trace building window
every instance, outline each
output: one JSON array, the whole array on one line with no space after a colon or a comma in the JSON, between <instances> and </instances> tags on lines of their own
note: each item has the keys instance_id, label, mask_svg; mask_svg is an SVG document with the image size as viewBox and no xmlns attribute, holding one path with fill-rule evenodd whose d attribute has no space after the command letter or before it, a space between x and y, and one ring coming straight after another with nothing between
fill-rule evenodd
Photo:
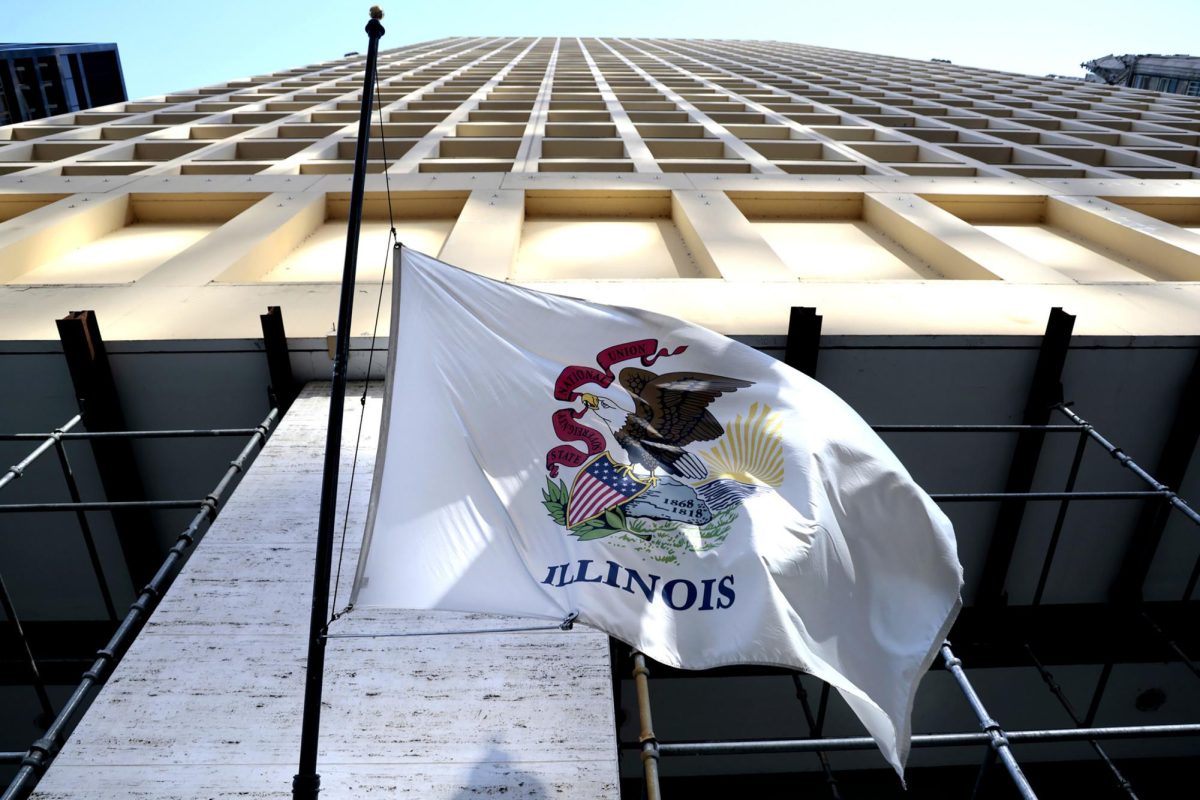
<instances>
[{"instance_id":1,"label":"building window","mask_svg":"<svg viewBox=\"0 0 1200 800\"><path fill-rule=\"evenodd\" d=\"M1163 79L1163 83L1162 90L1166 92L1176 92L1178 87L1178 79L1174 78Z\"/></svg>"},{"instance_id":2,"label":"building window","mask_svg":"<svg viewBox=\"0 0 1200 800\"><path fill-rule=\"evenodd\" d=\"M1200 96L1200 80L1193 80L1188 82L1186 90L1186 94L1189 96Z\"/></svg>"},{"instance_id":3,"label":"building window","mask_svg":"<svg viewBox=\"0 0 1200 800\"><path fill-rule=\"evenodd\" d=\"M1137 75L1134 80L1133 86L1134 88L1143 89L1147 88L1149 81L1148 75Z\"/></svg>"}]
</instances>

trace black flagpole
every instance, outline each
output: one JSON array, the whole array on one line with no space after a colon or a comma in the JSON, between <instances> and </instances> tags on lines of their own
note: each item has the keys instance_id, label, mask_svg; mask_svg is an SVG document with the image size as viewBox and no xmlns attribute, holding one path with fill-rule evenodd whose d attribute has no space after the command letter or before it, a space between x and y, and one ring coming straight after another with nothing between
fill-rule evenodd
<instances>
[{"instance_id":1,"label":"black flagpole","mask_svg":"<svg viewBox=\"0 0 1200 800\"><path fill-rule=\"evenodd\" d=\"M317 800L320 789L320 775L316 772L317 762L327 626L343 414L358 244L363 202L370 122L379 39L386 33L381 23L383 12L378 6L372 6L366 30L369 40L357 138L338 320L322 484L310 623L299 766L292 785L293 800Z\"/></svg>"}]
</instances>

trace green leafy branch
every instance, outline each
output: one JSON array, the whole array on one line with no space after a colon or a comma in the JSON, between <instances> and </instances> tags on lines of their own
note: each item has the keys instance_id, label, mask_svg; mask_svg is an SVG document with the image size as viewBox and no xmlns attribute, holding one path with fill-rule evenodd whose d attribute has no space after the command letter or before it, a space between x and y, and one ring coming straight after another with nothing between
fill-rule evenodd
<instances>
[{"instance_id":1,"label":"green leafy branch","mask_svg":"<svg viewBox=\"0 0 1200 800\"><path fill-rule=\"evenodd\" d=\"M559 525L566 527L566 507L569 496L569 490L564 481L555 482L548 476L546 488L542 490L543 504L551 518Z\"/></svg>"},{"instance_id":2,"label":"green leafy branch","mask_svg":"<svg viewBox=\"0 0 1200 800\"><path fill-rule=\"evenodd\" d=\"M607 511L603 514L568 529L580 541L590 541L605 538L615 534L628 532L645 539L650 538L648 534L631 530L622 508L618 506ZM569 490L564 481L555 482L547 477L547 485L543 492L543 504L549 515L558 525L566 527L566 509L569 498Z\"/></svg>"}]
</instances>

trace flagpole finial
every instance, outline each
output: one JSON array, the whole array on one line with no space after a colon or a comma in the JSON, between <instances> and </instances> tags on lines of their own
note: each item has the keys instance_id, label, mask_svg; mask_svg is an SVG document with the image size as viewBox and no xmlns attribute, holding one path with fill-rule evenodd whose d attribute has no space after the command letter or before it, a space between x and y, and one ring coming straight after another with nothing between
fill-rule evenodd
<instances>
[{"instance_id":1,"label":"flagpole finial","mask_svg":"<svg viewBox=\"0 0 1200 800\"><path fill-rule=\"evenodd\" d=\"M370 18L376 20L380 20L384 17L384 13L380 6L375 5L370 8L369 13Z\"/></svg>"}]
</instances>

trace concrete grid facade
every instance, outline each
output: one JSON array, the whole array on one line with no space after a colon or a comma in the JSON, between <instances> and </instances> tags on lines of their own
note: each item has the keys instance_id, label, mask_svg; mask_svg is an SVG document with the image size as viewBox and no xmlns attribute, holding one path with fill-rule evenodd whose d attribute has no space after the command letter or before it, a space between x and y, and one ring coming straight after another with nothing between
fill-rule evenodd
<instances>
[{"instance_id":1,"label":"concrete grid facade","mask_svg":"<svg viewBox=\"0 0 1200 800\"><path fill-rule=\"evenodd\" d=\"M470 39L442 41L385 52L379 66L392 172L585 172L890 175L1058 178L1195 178L1199 168L1200 102L1148 93L790 44L658 40ZM351 171L353 143L345 127L355 120L360 59L350 58L79 114L42 126L14 128L2 156L5 175L126 175L343 174ZM382 145L372 148L373 172L384 169Z\"/></svg>"},{"instance_id":2,"label":"concrete grid facade","mask_svg":"<svg viewBox=\"0 0 1200 800\"><path fill-rule=\"evenodd\" d=\"M1173 300L1181 293L1193 300L1199 274L1200 100L780 43L643 40L461 38L385 51L381 60L382 128L376 123L370 148L370 177L360 276L377 278L390 188L401 241L487 275L606 301L623 295L632 279L645 303L730 333L778 333L788 304L820 305L842 333L1037 333L1045 306L1066 304L1100 311L1082 316L1093 333L1179 333L1195 327ZM284 303L298 335L325 336L337 293L312 287L337 282L362 58L349 58L0 129L0 301L5 339L52 338L42 300L83 295L125 339L207 337L212 320L177 311L212 302L225 310L220 336L251 330L260 305ZM763 309L758 288L766 282L780 295L778 309ZM1083 289L1120 283L1121 292Z\"/></svg>"},{"instance_id":3,"label":"concrete grid facade","mask_svg":"<svg viewBox=\"0 0 1200 800\"><path fill-rule=\"evenodd\" d=\"M1017 422L1048 310L1059 305L1077 315L1076 340L1089 351L1072 379L1118 420L1132 452L1155 452L1200 331L1200 99L777 42L695 40L458 37L383 51L371 143L351 367L361 377L379 291L387 331L390 297L384 272L390 211L403 243L495 279L602 302L633 304L688 319L781 355L791 307L816 306L836 347L821 378L873 422ZM305 380L327 377L326 345L336 313L364 58L350 57L0 129L0 349L20 375L46 374L61 356L55 320L71 309L92 309L127 369L129 397L178 381L200 396L260 380L262 310L282 306L294 370ZM87 796L95 779L108 796L225 796L241 787L265 797L282 793L291 774L301 682L245 674L299 673L304 636L274 620L302 614L319 455L320 387L310 387L213 533L211 554L192 563L42 786L46 797ZM574 638L562 669L538 669L538 692L524 692L526 670L501 646L470 653L490 684L421 692L422 680L450 680L463 648L373 643L343 650L337 661L336 710L326 717L334 796L464 797L477 786L504 795L516 773L540 788L523 794L610 797L637 773L636 759L615 752L634 722L614 720L606 638L590 632ZM663 724L666 738L793 735L752 676L735 679L734 699L718 715L680 689ZM984 477L1001 480L1010 455L1005 447L977 448L969 463L902 443L896 451L941 488L979 489ZM402 705L379 699L380 674L354 668L358 658L383 666L417 658L425 669ZM1168 540L1150 581L1152 599L1166 600L1194 557L1187 534ZM988 542L970 538L992 522L985 511L956 511L970 604ZM957 697L942 675L928 678L934 711L918 720L925 730L968 730L973 718L939 716ZM1100 605L1105 589L1086 569L1062 570L1059 603ZM183 652L206 682L198 690L162 706L168 664ZM1080 538L1069 550L1106 576L1122 558L1121 545ZM562 662L561 635L532 634L509 645L544 665ZM365 619L368 624L481 627L480 619L397 614ZM1184 678L1156 667L1121 679L1132 688L1149 679L1190 702ZM574 733L541 713L546 696L578 705ZM27 606L50 606L53 583L31 579L19 584ZM1045 704L1013 702L1025 727L1047 725ZM253 554L272 518L282 522L266 565ZM15 383L0 396L19 420L33 419ZM274 731L259 762L242 746L259 728ZM729 760L694 769L697 780L746 770ZM361 462L352 520L361 526L368 471ZM1131 396L1154 411L1127 425L1121 409ZM1031 568L1007 587L1024 603L1032 592ZM1083 510L1079 527L1090 532L1117 519ZM874 753L839 761L856 770L878 770ZM238 620L248 628L219 642L211 631ZM22 564L19 546L0 540L0 557ZM834 710L831 728L848 736L858 729ZM972 753L924 762L934 767L975 761ZM380 743L360 765L356 748L364 738ZM143 743L127 733L136 720L148 720ZM787 772L794 763L762 761L763 770ZM1156 752L1187 757L1187 741ZM430 736L422 719L447 721ZM483 694L504 698L499 715ZM247 651L262 661L237 669Z\"/></svg>"}]
</instances>

